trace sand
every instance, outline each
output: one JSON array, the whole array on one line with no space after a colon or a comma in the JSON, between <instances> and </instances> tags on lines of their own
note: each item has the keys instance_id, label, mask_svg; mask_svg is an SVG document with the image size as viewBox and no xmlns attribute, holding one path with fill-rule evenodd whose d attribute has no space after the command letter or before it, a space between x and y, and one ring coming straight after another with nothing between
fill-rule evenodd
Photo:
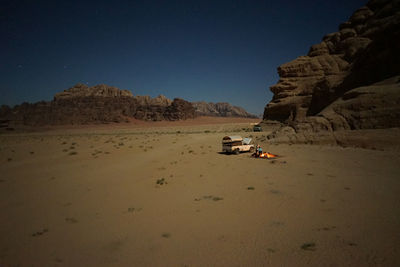
<instances>
[{"instance_id":1,"label":"sand","mask_svg":"<svg viewBox=\"0 0 400 267\"><path fill-rule=\"evenodd\" d=\"M32 133L9 133L0 135L0 206L2 213L0 220L0 266L400 266L400 152L310 145L267 145L266 132L257 133L247 132L254 120L212 123L166 124L141 127L128 124L121 126L58 128ZM238 155L220 154L222 136L231 134L251 136L267 151L282 156L276 160L256 159L245 153Z\"/></svg>"}]
</instances>

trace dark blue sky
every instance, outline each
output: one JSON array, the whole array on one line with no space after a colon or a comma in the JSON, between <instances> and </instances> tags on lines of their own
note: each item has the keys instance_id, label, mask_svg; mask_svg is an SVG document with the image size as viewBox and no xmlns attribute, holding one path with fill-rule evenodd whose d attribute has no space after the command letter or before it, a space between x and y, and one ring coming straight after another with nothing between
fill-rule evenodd
<instances>
[{"instance_id":1,"label":"dark blue sky","mask_svg":"<svg viewBox=\"0 0 400 267\"><path fill-rule=\"evenodd\" d=\"M340 23L348 19L353 12L367 2L358 0L260 1L107 1L35 1L1 0L0 5L0 104L14 105L27 101L51 100L54 94L80 82L90 86L102 83L130 90L136 95L146 95L155 96L163 94L170 98L180 97L190 101L226 102L243 107L254 114L260 114L272 95L268 88L278 81L276 67L306 53L311 45L320 42L323 35L337 30Z\"/></svg>"}]
</instances>

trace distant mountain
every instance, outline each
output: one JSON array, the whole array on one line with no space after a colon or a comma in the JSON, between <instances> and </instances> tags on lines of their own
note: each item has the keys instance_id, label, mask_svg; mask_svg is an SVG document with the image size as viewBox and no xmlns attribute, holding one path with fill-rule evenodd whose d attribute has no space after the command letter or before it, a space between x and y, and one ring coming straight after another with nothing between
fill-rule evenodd
<instances>
[{"instance_id":1,"label":"distant mountain","mask_svg":"<svg viewBox=\"0 0 400 267\"><path fill-rule=\"evenodd\" d=\"M209 102L209 103L202 101L204 102L192 102L192 104L195 109L196 114L200 116L206 116L229 117L238 117L253 118L257 118L257 116L249 113L244 109L241 107L236 106L232 106L231 104L225 102L213 103Z\"/></svg>"},{"instance_id":2,"label":"distant mountain","mask_svg":"<svg viewBox=\"0 0 400 267\"><path fill-rule=\"evenodd\" d=\"M216 104L199 102L191 103L185 100L178 98L171 100L162 95L152 98L149 96L134 96L129 90L121 90L115 87L102 84L91 87L79 83L74 86L55 95L52 101L43 101L35 103L23 103L12 108L4 105L0 107L0 120L2 123L0 127L6 127L7 123L32 126L51 125L86 124L91 124L115 122L127 122L131 118L149 121L157 121L166 120L173 121L194 118L199 115L216 116L253 117L243 109L238 107L234 107L227 103L218 103Z\"/></svg>"},{"instance_id":3,"label":"distant mountain","mask_svg":"<svg viewBox=\"0 0 400 267\"><path fill-rule=\"evenodd\" d=\"M0 109L0 120L5 121L9 121L15 124L19 124L35 126L42 125L90 124L114 122L123 122L127 121L131 118L154 121L167 120L182 120L195 117L195 112L193 107L190 102L177 98L171 100L161 95L155 98L151 98L148 96L133 96L131 92L127 90L121 90L115 87L104 85L97 85L92 87L82 84L78 84L55 95L53 100L49 102L42 101L35 103L24 103L11 108L3 105Z\"/></svg>"}]
</instances>

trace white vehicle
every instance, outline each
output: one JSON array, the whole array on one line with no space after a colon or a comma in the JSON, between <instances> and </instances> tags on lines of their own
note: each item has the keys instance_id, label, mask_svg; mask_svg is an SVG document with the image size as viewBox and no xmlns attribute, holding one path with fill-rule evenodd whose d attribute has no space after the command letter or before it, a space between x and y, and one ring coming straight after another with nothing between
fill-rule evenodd
<instances>
[{"instance_id":1,"label":"white vehicle","mask_svg":"<svg viewBox=\"0 0 400 267\"><path fill-rule=\"evenodd\" d=\"M254 144L251 144L252 139L250 138L244 138L244 139L240 136L225 136L222 141L222 151L226 153L233 153L238 154L241 152L254 152L255 146L254 148Z\"/></svg>"}]
</instances>

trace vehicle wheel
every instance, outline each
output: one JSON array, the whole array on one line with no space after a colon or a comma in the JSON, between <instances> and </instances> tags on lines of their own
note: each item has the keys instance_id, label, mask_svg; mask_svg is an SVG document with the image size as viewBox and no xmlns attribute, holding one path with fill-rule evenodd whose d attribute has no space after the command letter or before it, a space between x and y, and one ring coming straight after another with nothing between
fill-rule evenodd
<instances>
[{"instance_id":1,"label":"vehicle wheel","mask_svg":"<svg viewBox=\"0 0 400 267\"><path fill-rule=\"evenodd\" d=\"M254 151L254 147L251 147L249 151L249 152L253 153Z\"/></svg>"},{"instance_id":2,"label":"vehicle wheel","mask_svg":"<svg viewBox=\"0 0 400 267\"><path fill-rule=\"evenodd\" d=\"M240 153L239 149L236 149L234 152L235 155L238 155Z\"/></svg>"}]
</instances>

